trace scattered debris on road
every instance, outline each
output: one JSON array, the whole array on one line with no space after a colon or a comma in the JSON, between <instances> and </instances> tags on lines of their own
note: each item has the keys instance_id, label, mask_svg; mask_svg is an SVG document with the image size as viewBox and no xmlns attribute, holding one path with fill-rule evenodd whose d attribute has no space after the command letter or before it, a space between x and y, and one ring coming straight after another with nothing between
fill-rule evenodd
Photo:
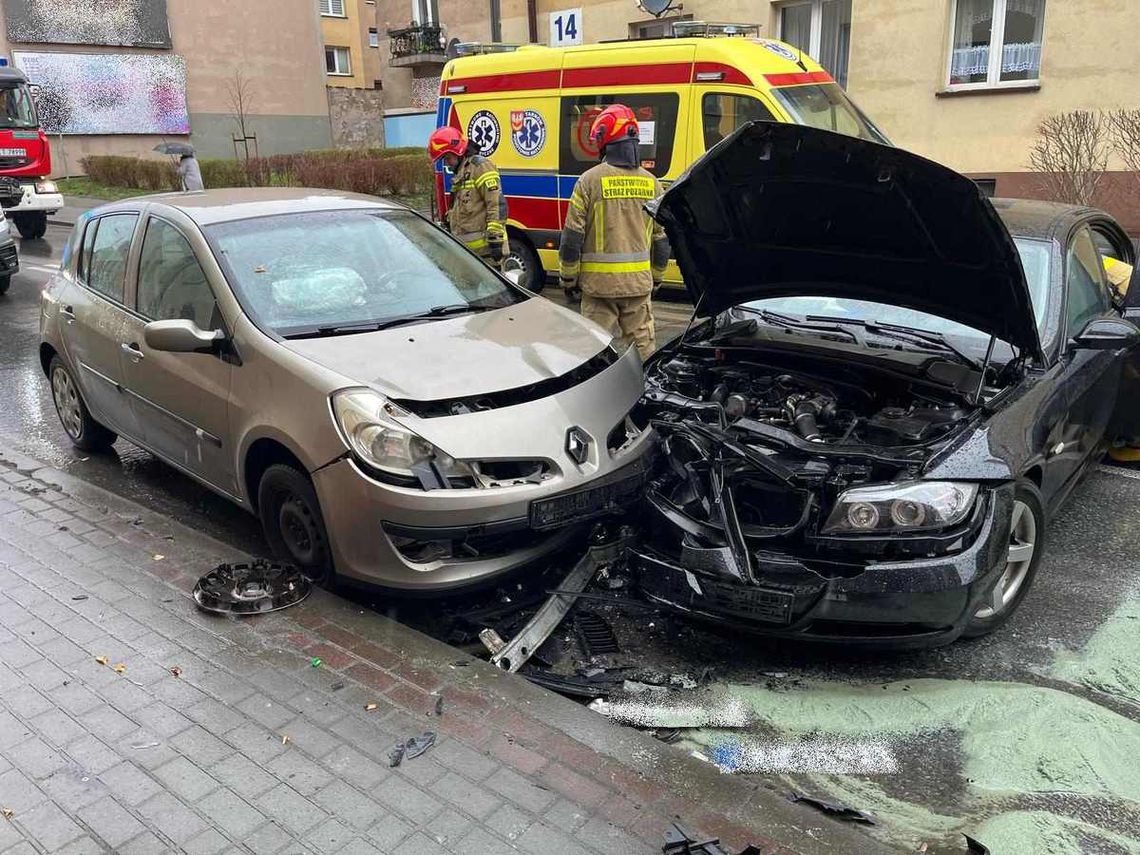
<instances>
[{"instance_id":1,"label":"scattered debris on road","mask_svg":"<svg viewBox=\"0 0 1140 855\"><path fill-rule=\"evenodd\" d=\"M182 671L181 667L176 665L169 669L170 673L175 677L179 677L182 675Z\"/></svg>"},{"instance_id":2,"label":"scattered debris on road","mask_svg":"<svg viewBox=\"0 0 1140 855\"><path fill-rule=\"evenodd\" d=\"M0 808L0 814L6 819L10 820L14 815L14 810L10 808Z\"/></svg>"},{"instance_id":3,"label":"scattered debris on road","mask_svg":"<svg viewBox=\"0 0 1140 855\"><path fill-rule=\"evenodd\" d=\"M112 670L116 673L122 675L127 671L127 667L125 663L118 663L113 666Z\"/></svg>"},{"instance_id":4,"label":"scattered debris on road","mask_svg":"<svg viewBox=\"0 0 1140 855\"><path fill-rule=\"evenodd\" d=\"M376 703L369 703L364 705L364 710L369 712L374 711L380 706Z\"/></svg>"},{"instance_id":5,"label":"scattered debris on road","mask_svg":"<svg viewBox=\"0 0 1140 855\"><path fill-rule=\"evenodd\" d=\"M320 668L323 664L323 660L318 657L312 657L310 661L310 665L314 668Z\"/></svg>"},{"instance_id":6,"label":"scattered debris on road","mask_svg":"<svg viewBox=\"0 0 1140 855\"><path fill-rule=\"evenodd\" d=\"M393 768L398 766L406 759L413 759L420 756L435 745L437 736L435 732L425 731L420 737L409 737L406 741L396 744L389 753L389 766Z\"/></svg>"},{"instance_id":7,"label":"scattered debris on road","mask_svg":"<svg viewBox=\"0 0 1140 855\"><path fill-rule=\"evenodd\" d=\"M102 655L95 657L95 661L99 664L105 666L109 664L109 658L105 655Z\"/></svg>"},{"instance_id":8,"label":"scattered debris on road","mask_svg":"<svg viewBox=\"0 0 1140 855\"><path fill-rule=\"evenodd\" d=\"M200 609L215 613L240 615L261 614L293 606L307 598L312 590L312 583L295 566L257 559L249 563L221 564L209 573L200 578L193 591L195 601Z\"/></svg>"},{"instance_id":9,"label":"scattered debris on road","mask_svg":"<svg viewBox=\"0 0 1140 855\"><path fill-rule=\"evenodd\" d=\"M846 820L869 825L875 825L876 821L869 813L837 803L794 792L788 794L789 801L796 803L804 803L838 819Z\"/></svg>"}]
</instances>

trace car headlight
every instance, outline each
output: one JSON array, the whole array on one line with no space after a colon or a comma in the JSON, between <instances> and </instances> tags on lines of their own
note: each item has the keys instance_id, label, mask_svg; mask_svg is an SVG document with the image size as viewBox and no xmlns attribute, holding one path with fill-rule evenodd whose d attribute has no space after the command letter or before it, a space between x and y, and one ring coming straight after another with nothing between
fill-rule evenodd
<instances>
[{"instance_id":1,"label":"car headlight","mask_svg":"<svg viewBox=\"0 0 1140 855\"><path fill-rule=\"evenodd\" d=\"M45 180L36 183L36 192L43 194L54 194L59 192L57 184L53 181Z\"/></svg>"},{"instance_id":2,"label":"car headlight","mask_svg":"<svg viewBox=\"0 0 1140 855\"><path fill-rule=\"evenodd\" d=\"M963 521L972 508L978 492L978 485L973 483L932 481L928 482L902 482L850 489L840 496L823 528L824 534L858 534L939 529L955 525Z\"/></svg>"},{"instance_id":3,"label":"car headlight","mask_svg":"<svg viewBox=\"0 0 1140 855\"><path fill-rule=\"evenodd\" d=\"M381 472L402 478L418 479L417 469L422 470L426 467L434 467L443 478L455 477L469 478L474 475L467 465L453 458L395 420L392 416L402 414L401 410L382 396L370 390L357 388L338 391L332 397L332 410L340 430L354 452L367 465Z\"/></svg>"}]
</instances>

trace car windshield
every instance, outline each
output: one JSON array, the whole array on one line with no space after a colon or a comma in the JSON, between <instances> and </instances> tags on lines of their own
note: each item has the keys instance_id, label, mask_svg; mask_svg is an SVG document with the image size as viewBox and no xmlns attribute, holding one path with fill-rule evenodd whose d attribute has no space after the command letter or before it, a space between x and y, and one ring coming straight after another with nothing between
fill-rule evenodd
<instances>
[{"instance_id":1,"label":"car windshield","mask_svg":"<svg viewBox=\"0 0 1140 855\"><path fill-rule=\"evenodd\" d=\"M864 320L913 328L976 341L978 347L984 348L990 336L978 330L933 314L902 307L860 300L820 296L795 296L754 301L744 304L746 308L771 311L794 316L818 315L834 319ZM1039 333L1043 328L1048 300L1050 273L1050 244L1045 241L1015 238L1029 288Z\"/></svg>"},{"instance_id":2,"label":"car windshield","mask_svg":"<svg viewBox=\"0 0 1140 855\"><path fill-rule=\"evenodd\" d=\"M776 87L772 91L776 98L795 123L820 129L833 131L883 144L890 144L885 136L850 100L837 83Z\"/></svg>"},{"instance_id":3,"label":"car windshield","mask_svg":"<svg viewBox=\"0 0 1140 855\"><path fill-rule=\"evenodd\" d=\"M29 90L26 86L0 88L0 128L36 128L38 124L34 106Z\"/></svg>"},{"instance_id":4,"label":"car windshield","mask_svg":"<svg viewBox=\"0 0 1140 855\"><path fill-rule=\"evenodd\" d=\"M340 211L280 215L229 222L207 227L206 232L224 260L231 283L243 303L259 324L283 336L326 330L353 331L434 312L439 315L503 307L527 298L525 293L510 286L473 255L427 221L411 213L370 210Z\"/></svg>"}]
</instances>

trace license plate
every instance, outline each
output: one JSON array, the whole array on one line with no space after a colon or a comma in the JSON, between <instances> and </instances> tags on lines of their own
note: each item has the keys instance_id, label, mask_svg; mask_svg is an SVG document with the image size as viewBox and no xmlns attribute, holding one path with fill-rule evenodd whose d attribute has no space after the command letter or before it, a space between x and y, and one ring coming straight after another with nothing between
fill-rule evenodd
<instances>
[{"instance_id":1,"label":"license plate","mask_svg":"<svg viewBox=\"0 0 1140 855\"><path fill-rule=\"evenodd\" d=\"M640 472L635 476L611 483L532 502L530 506L530 524L533 529L543 530L620 511L628 507L630 503L638 498L644 484L643 476Z\"/></svg>"},{"instance_id":2,"label":"license plate","mask_svg":"<svg viewBox=\"0 0 1140 855\"><path fill-rule=\"evenodd\" d=\"M16 148L0 148L0 156L13 157L23 157L27 155L26 149Z\"/></svg>"}]
</instances>

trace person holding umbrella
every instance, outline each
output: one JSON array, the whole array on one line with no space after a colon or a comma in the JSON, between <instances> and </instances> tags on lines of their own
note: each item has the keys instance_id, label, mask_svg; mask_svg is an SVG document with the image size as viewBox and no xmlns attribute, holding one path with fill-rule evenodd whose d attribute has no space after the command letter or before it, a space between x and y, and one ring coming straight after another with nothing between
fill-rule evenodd
<instances>
[{"instance_id":1,"label":"person holding umbrella","mask_svg":"<svg viewBox=\"0 0 1140 855\"><path fill-rule=\"evenodd\" d=\"M160 153L179 157L178 171L184 191L200 191L205 190L200 168L195 156L195 149L189 143L163 143L155 147L155 151Z\"/></svg>"}]
</instances>

